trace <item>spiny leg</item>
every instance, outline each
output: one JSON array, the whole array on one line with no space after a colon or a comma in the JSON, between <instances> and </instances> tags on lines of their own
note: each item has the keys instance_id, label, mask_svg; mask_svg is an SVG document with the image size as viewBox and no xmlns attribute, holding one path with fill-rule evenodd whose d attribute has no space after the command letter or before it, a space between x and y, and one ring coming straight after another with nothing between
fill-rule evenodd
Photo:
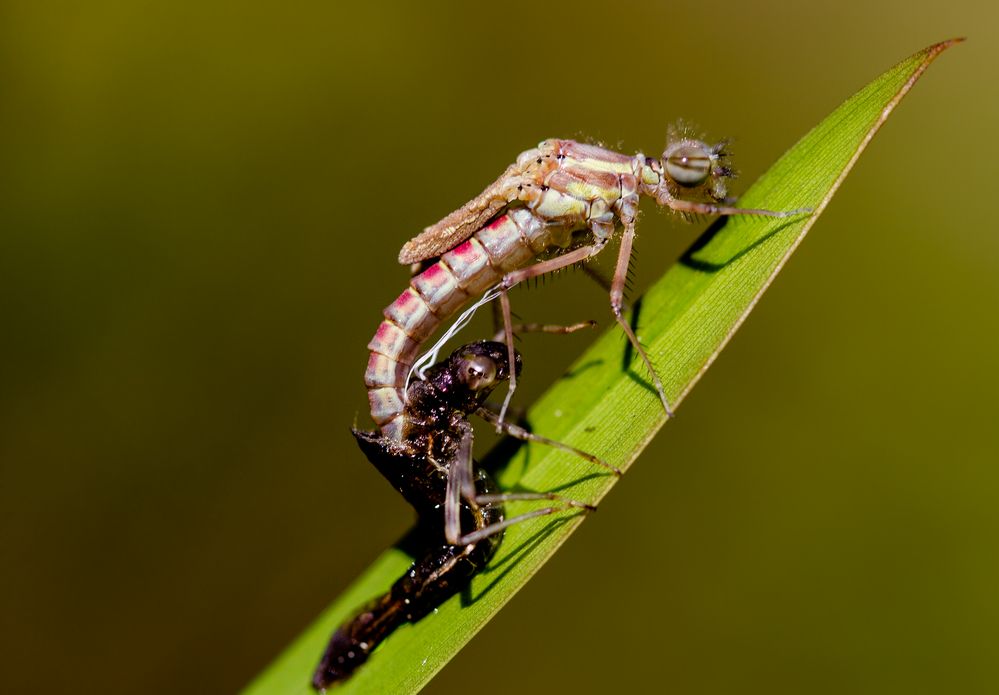
<instances>
[{"instance_id":1,"label":"spiny leg","mask_svg":"<svg viewBox=\"0 0 999 695\"><path fill-rule=\"evenodd\" d=\"M515 324L512 327L514 335L536 332L554 334L568 334L588 328L593 328L598 325L596 321L592 320L588 320L569 325L545 324L537 323ZM505 333L505 329L501 328L494 335L493 340L498 341L504 340Z\"/></svg>"},{"instance_id":2,"label":"spiny leg","mask_svg":"<svg viewBox=\"0 0 999 695\"><path fill-rule=\"evenodd\" d=\"M788 211L775 211L762 209L742 208L689 201L670 197L665 203L669 208L677 212L710 215L756 215L769 217L782 218L800 214L812 213L812 208L801 208Z\"/></svg>"},{"instance_id":3,"label":"spiny leg","mask_svg":"<svg viewBox=\"0 0 999 695\"><path fill-rule=\"evenodd\" d=\"M574 454L590 462L609 470L618 476L622 475L622 470L608 463L596 456L567 444L535 434L518 425L507 422L501 422L496 414L485 408L480 408L476 413L488 422L496 426L498 430L505 434L524 441L532 441Z\"/></svg>"},{"instance_id":4,"label":"spiny leg","mask_svg":"<svg viewBox=\"0 0 999 695\"><path fill-rule=\"evenodd\" d=\"M594 320L587 320L568 325L535 323L516 323L512 325L512 331L515 336L530 333L569 334L580 330L597 327L598 323ZM497 342L503 341L506 334L500 303L491 302L494 335L492 339ZM602 286L609 291L609 282L605 282ZM511 318L515 315L511 311Z\"/></svg>"},{"instance_id":5,"label":"spiny leg","mask_svg":"<svg viewBox=\"0 0 999 695\"><path fill-rule=\"evenodd\" d=\"M510 303L507 288L504 283L499 296L503 322L504 341L507 347L508 355L509 372L510 376L507 393L504 399L499 416L500 423L502 423L516 387L516 354L514 344L514 336ZM497 423L497 432L500 427Z\"/></svg>"},{"instance_id":6,"label":"spiny leg","mask_svg":"<svg viewBox=\"0 0 999 695\"><path fill-rule=\"evenodd\" d=\"M464 422L462 437L457 454L448 471L445 495L445 540L452 545L470 545L502 531L516 523L574 508L595 511L595 506L569 499L555 493L520 492L479 495L475 488L474 462L472 456L473 432L471 425ZM461 503L463 499L475 509L484 504L518 500L535 500L539 499L557 501L559 504L529 512L480 528L468 534L461 534L460 523Z\"/></svg>"},{"instance_id":7,"label":"spiny leg","mask_svg":"<svg viewBox=\"0 0 999 695\"><path fill-rule=\"evenodd\" d=\"M584 509L588 511L596 511L597 507L594 505L577 501L554 492L514 492L510 493L500 493L477 495L474 501L481 505L503 503L513 501L529 501L542 500L557 501L568 507Z\"/></svg>"},{"instance_id":8,"label":"spiny leg","mask_svg":"<svg viewBox=\"0 0 999 695\"><path fill-rule=\"evenodd\" d=\"M600 271L588 264L584 264L581 269L585 276L589 278L601 288L609 293L612 287L611 280L608 280ZM630 311L631 307L627 302L622 301L622 308L625 312Z\"/></svg>"},{"instance_id":9,"label":"spiny leg","mask_svg":"<svg viewBox=\"0 0 999 695\"><path fill-rule=\"evenodd\" d=\"M575 264L585 260L598 253L607 244L606 239L600 239L597 243L579 248L562 255L519 270L513 271L504 276L500 284L500 301L503 314L503 322L511 367L511 375L507 393L500 411L497 429L499 431L513 394L516 388L516 380L514 364L513 328L512 317L507 290L525 280L543 275Z\"/></svg>"},{"instance_id":10,"label":"spiny leg","mask_svg":"<svg viewBox=\"0 0 999 695\"><path fill-rule=\"evenodd\" d=\"M452 545L458 545L462 543L460 514L461 508L461 499L464 498L474 506L475 491L472 452L473 438L473 431L471 425L465 420L462 434L455 460L449 465L445 489L444 512L444 528L446 541Z\"/></svg>"},{"instance_id":11,"label":"spiny leg","mask_svg":"<svg viewBox=\"0 0 999 695\"><path fill-rule=\"evenodd\" d=\"M494 302L490 303L491 309L494 336L498 336L505 335L505 328L503 328L503 322L502 313L498 303ZM498 337L494 337L494 340L499 341L502 339Z\"/></svg>"},{"instance_id":12,"label":"spiny leg","mask_svg":"<svg viewBox=\"0 0 999 695\"><path fill-rule=\"evenodd\" d=\"M615 272L610 293L610 304L616 320L625 332L633 346L643 360L653 380L656 389L668 417L672 417L673 413L664 391L661 381L649 358L630 325L624 318L622 310L624 287L635 234L634 221L625 223Z\"/></svg>"},{"instance_id":13,"label":"spiny leg","mask_svg":"<svg viewBox=\"0 0 999 695\"><path fill-rule=\"evenodd\" d=\"M547 507L522 514L482 528L461 537L460 544L472 544L503 531L513 525L536 518L570 510L574 508L589 511L595 510L594 506L577 503L571 504L567 502L558 505Z\"/></svg>"},{"instance_id":14,"label":"spiny leg","mask_svg":"<svg viewBox=\"0 0 999 695\"><path fill-rule=\"evenodd\" d=\"M493 338L496 342L503 341L507 344L509 364L514 365L513 338L519 334L535 332L554 334L568 334L588 328L595 328L598 324L593 320L588 320L569 325L531 323L521 324L512 324L512 315L507 294L504 290L500 297L500 310L502 327L497 330ZM511 368L508 392L501 409L499 419L494 423L499 433L505 420L512 394L516 387L516 376L515 369ZM497 310L494 307L494 317Z\"/></svg>"}]
</instances>

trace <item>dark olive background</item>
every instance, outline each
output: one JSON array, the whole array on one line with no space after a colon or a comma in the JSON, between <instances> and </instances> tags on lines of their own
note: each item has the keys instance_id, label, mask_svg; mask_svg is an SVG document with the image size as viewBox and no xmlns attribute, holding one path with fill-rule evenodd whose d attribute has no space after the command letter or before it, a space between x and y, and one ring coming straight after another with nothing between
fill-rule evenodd
<instances>
[{"instance_id":1,"label":"dark olive background","mask_svg":"<svg viewBox=\"0 0 999 695\"><path fill-rule=\"evenodd\" d=\"M754 314L671 423L558 556L429 686L427 692L981 693L999 690L999 437L997 433L999 238L994 220L999 10L987 2L739 3L587 2L475 4L377 3L7 2L0 13L0 692L229 693L246 683L410 523L410 511L358 453L347 427L365 419L364 344L408 275L394 260L400 243L481 190L521 151L546 136L588 137L628 151L659 152L669 123L683 116L714 137L734 136L739 190L841 101L896 61L937 40L967 34L971 39L943 56L898 110ZM577 274L513 298L525 319L609 318L605 297ZM648 207L639 227L638 285L647 286L699 232ZM538 394L592 338L526 337L523 404Z\"/></svg>"}]
</instances>

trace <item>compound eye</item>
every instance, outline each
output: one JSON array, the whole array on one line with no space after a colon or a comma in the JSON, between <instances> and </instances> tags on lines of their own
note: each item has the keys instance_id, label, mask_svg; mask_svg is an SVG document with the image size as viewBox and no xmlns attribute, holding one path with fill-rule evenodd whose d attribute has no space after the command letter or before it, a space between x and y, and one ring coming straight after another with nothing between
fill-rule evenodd
<instances>
[{"instance_id":1,"label":"compound eye","mask_svg":"<svg viewBox=\"0 0 999 695\"><path fill-rule=\"evenodd\" d=\"M459 369L460 378L468 385L471 390L476 391L492 386L496 380L497 368L494 360L486 356L469 354L462 357Z\"/></svg>"},{"instance_id":2,"label":"compound eye","mask_svg":"<svg viewBox=\"0 0 999 695\"><path fill-rule=\"evenodd\" d=\"M666 173L677 183L683 186L694 186L703 183L710 174L712 167L712 156L705 146L697 144L685 144L678 147L667 156L665 162Z\"/></svg>"}]
</instances>

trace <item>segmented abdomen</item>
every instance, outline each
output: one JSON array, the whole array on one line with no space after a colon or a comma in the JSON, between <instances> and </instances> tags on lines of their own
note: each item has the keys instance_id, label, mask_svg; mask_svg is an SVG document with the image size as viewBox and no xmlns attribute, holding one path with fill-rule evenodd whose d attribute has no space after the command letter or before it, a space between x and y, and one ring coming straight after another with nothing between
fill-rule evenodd
<instances>
[{"instance_id":1,"label":"segmented abdomen","mask_svg":"<svg viewBox=\"0 0 999 695\"><path fill-rule=\"evenodd\" d=\"M473 236L442 256L436 263L411 279L409 287L383 311L384 319L367 347L371 351L365 377L372 417L384 436L399 441L403 439L405 392L407 376L423 345L439 326L457 312L471 297L479 295L497 283L504 274L523 266L549 246L567 244L569 229L550 225L526 208L516 208L505 213L478 231Z\"/></svg>"}]
</instances>

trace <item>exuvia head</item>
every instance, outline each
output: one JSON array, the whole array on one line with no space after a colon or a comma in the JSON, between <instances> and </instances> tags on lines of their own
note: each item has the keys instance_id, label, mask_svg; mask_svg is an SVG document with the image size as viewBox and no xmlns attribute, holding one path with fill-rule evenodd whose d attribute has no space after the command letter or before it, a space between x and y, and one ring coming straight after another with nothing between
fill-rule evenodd
<instances>
[{"instance_id":1,"label":"exuvia head","mask_svg":"<svg viewBox=\"0 0 999 695\"><path fill-rule=\"evenodd\" d=\"M477 392L489 388L493 388L498 381L498 371L496 362L491 358L487 356L468 351L462 351L458 358L457 369L457 374L460 380L471 390Z\"/></svg>"},{"instance_id":2,"label":"exuvia head","mask_svg":"<svg viewBox=\"0 0 999 695\"><path fill-rule=\"evenodd\" d=\"M450 369L460 382L473 392L490 391L496 386L510 377L509 360L507 346L503 343L492 341L480 341L463 346L454 352L449 358ZM516 368L518 376L522 367L520 354L515 351Z\"/></svg>"},{"instance_id":3,"label":"exuvia head","mask_svg":"<svg viewBox=\"0 0 999 695\"><path fill-rule=\"evenodd\" d=\"M703 141L684 137L670 143L666 148L658 164L659 182L654 194L660 205L668 205L671 200L679 199L701 202L723 202L728 194L725 180L734 176L734 172L727 164L726 140L710 146Z\"/></svg>"},{"instance_id":4,"label":"exuvia head","mask_svg":"<svg viewBox=\"0 0 999 695\"><path fill-rule=\"evenodd\" d=\"M466 412L472 412L482 405L495 388L510 378L509 358L506 344L493 341L480 341L465 345L452 352L450 356L427 371L427 382L412 382L418 388L424 388L421 384L429 382L446 404ZM515 351L516 370L519 376L522 367L521 356Z\"/></svg>"}]
</instances>

